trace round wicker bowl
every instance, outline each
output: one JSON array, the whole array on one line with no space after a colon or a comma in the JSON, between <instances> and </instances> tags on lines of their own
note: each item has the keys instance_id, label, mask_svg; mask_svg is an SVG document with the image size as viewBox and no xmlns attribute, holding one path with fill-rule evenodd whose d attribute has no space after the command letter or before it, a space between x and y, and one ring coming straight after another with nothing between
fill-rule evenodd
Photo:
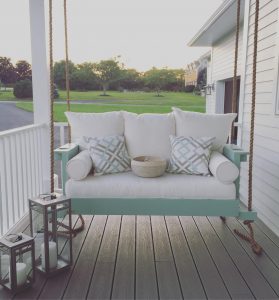
<instances>
[{"instance_id":1,"label":"round wicker bowl","mask_svg":"<svg viewBox=\"0 0 279 300\"><path fill-rule=\"evenodd\" d=\"M162 176L164 174L166 167L166 160L163 159L159 157L149 156L140 156L132 159L131 164L131 168L134 174L140 177L144 177L149 178Z\"/></svg>"}]
</instances>

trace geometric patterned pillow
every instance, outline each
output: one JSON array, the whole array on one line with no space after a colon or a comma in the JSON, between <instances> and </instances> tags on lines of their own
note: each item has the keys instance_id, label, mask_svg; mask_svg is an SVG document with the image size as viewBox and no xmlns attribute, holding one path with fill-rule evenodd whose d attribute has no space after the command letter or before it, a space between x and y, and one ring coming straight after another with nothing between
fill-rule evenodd
<instances>
[{"instance_id":1,"label":"geometric patterned pillow","mask_svg":"<svg viewBox=\"0 0 279 300\"><path fill-rule=\"evenodd\" d=\"M124 136L120 136L116 136L96 137L93 138L89 137L82 137L85 143L92 159L95 173L97 173L101 175L106 174L125 172L130 170L130 166L131 162L126 148Z\"/></svg>"},{"instance_id":2,"label":"geometric patterned pillow","mask_svg":"<svg viewBox=\"0 0 279 300\"><path fill-rule=\"evenodd\" d=\"M171 148L171 154L169 164L167 171L171 173L181 174L202 175L206 176L211 174L208 167L210 156L210 149L215 139L214 137L203 137L199 138L185 137L182 136L178 137L174 136L170 136Z\"/></svg>"}]
</instances>

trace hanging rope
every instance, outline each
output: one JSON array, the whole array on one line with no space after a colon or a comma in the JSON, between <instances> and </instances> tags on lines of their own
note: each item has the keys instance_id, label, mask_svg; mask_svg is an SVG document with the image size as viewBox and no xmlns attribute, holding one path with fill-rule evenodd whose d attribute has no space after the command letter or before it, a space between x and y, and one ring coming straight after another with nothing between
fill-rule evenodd
<instances>
[{"instance_id":1,"label":"hanging rope","mask_svg":"<svg viewBox=\"0 0 279 300\"><path fill-rule=\"evenodd\" d=\"M64 26L65 44L65 70L66 88L66 95L67 107L67 111L71 111L70 104L70 89L69 70L69 65L68 46L68 35L67 16L67 0L64 0ZM69 122L68 123L68 143L71 143L71 130Z\"/></svg>"},{"instance_id":2,"label":"hanging rope","mask_svg":"<svg viewBox=\"0 0 279 300\"><path fill-rule=\"evenodd\" d=\"M253 169L254 147L254 138L255 116L256 92L256 84L257 62L257 55L258 33L259 7L259 0L256 0L255 11L254 39L253 65L252 84L252 98L251 113L250 136L249 162L248 183L248 210L250 211L252 210L253 190ZM243 239L251 243L252 250L257 254L261 254L262 250L261 246L255 241L253 228L250 219L243 222L248 227L249 235L245 235L235 229L234 232Z\"/></svg>"},{"instance_id":3,"label":"hanging rope","mask_svg":"<svg viewBox=\"0 0 279 300\"><path fill-rule=\"evenodd\" d=\"M64 26L65 46L65 73L66 85L67 105L67 110L71 112L70 101L70 82L69 77L70 79L69 72L69 65L68 44L68 32L67 11L67 0L64 0ZM82 216L82 215L79 214L79 218L81 222L80 226L74 229L68 227L67 225L61 224L60 225L66 229L68 230L64 231L61 231L60 234L68 235L71 231L74 237L75 235L83 230L85 225L85 222ZM68 143L71 143L71 128L69 122L68 123Z\"/></svg>"},{"instance_id":4,"label":"hanging rope","mask_svg":"<svg viewBox=\"0 0 279 300\"><path fill-rule=\"evenodd\" d=\"M53 59L53 15L52 13L53 9L52 0L49 0L49 63L50 99L50 118L49 122L50 130L50 189L51 193L54 193L54 113L53 115L54 109L54 82ZM70 109L69 92L69 83L68 60L68 50L67 23L66 4L66 0L64 2L65 31L66 56L66 77L67 95L67 99L68 109ZM71 234L75 235L84 229L85 223L83 217L79 214L79 218L81 222L80 226L74 229L73 229L66 225L61 222L57 222L57 225L66 229L66 231L58 231L58 234L63 235L67 235Z\"/></svg>"},{"instance_id":5,"label":"hanging rope","mask_svg":"<svg viewBox=\"0 0 279 300\"><path fill-rule=\"evenodd\" d=\"M50 192L54 194L54 118L53 114L54 92L54 85L53 58L53 27L52 6L52 0L49 0L49 73L50 81L49 79L50 85L50 118L49 122L50 132Z\"/></svg>"}]
</instances>

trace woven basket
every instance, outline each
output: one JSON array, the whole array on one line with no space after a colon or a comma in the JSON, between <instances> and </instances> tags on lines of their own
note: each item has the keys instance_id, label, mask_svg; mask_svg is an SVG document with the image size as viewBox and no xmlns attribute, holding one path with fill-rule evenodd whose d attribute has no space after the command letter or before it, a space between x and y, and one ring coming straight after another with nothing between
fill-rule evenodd
<instances>
[{"instance_id":1,"label":"woven basket","mask_svg":"<svg viewBox=\"0 0 279 300\"><path fill-rule=\"evenodd\" d=\"M140 157L135 157L131 162L131 168L134 174L140 177L144 177L149 178L162 176L164 174L166 167L166 160L163 159L159 157L149 156L138 156Z\"/></svg>"}]
</instances>

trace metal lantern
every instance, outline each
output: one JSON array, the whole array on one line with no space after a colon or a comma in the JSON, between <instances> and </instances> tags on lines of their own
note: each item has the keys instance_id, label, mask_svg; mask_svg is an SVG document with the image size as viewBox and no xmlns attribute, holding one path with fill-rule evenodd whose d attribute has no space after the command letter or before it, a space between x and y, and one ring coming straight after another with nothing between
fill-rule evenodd
<instances>
[{"instance_id":1,"label":"metal lantern","mask_svg":"<svg viewBox=\"0 0 279 300\"><path fill-rule=\"evenodd\" d=\"M29 207L31 234L35 240L35 261L36 269L47 275L51 275L71 266L72 262L72 231L63 231L63 228L67 227L72 228L71 209L71 199L64 196L60 196L54 199L53 199L51 195L41 195L37 198L29 199Z\"/></svg>"},{"instance_id":2,"label":"metal lantern","mask_svg":"<svg viewBox=\"0 0 279 300\"><path fill-rule=\"evenodd\" d=\"M34 239L22 233L18 234L11 234L4 237L0 239L0 284L14 293L15 293L28 287L31 286L34 281L34 270L35 260Z\"/></svg>"}]
</instances>

